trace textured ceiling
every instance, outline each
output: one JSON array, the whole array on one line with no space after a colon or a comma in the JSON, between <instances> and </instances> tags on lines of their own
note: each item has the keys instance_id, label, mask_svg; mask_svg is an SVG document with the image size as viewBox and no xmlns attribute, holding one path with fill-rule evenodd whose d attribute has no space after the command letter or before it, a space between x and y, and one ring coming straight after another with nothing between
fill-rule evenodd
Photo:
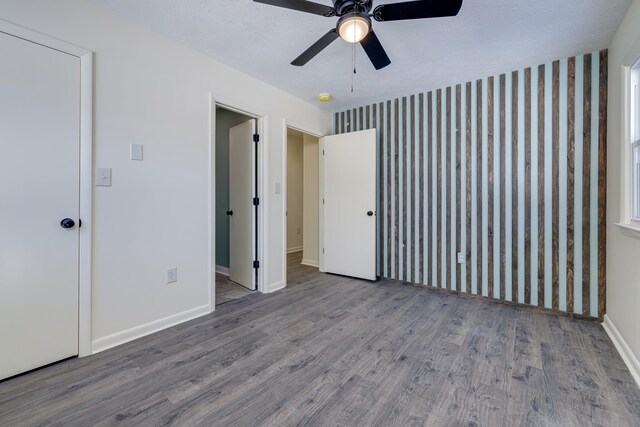
<instances>
[{"instance_id":1,"label":"textured ceiling","mask_svg":"<svg viewBox=\"0 0 640 427\"><path fill-rule=\"evenodd\" d=\"M608 47L629 5L632 0L465 0L458 17L448 18L372 23L376 32L392 61L391 65L376 72L359 45L355 49L357 73L354 77L354 92L351 94L352 60L353 47L339 38L304 67L291 67L290 62L326 32L335 26L336 18L328 18L261 4L247 0L90 0L123 17L204 53L219 61L330 111L335 111L458 83ZM319 92L329 92L334 99L323 105L315 99ZM374 5L397 2L397 0L374 0ZM331 0L316 0L320 3L331 5Z\"/></svg>"}]
</instances>

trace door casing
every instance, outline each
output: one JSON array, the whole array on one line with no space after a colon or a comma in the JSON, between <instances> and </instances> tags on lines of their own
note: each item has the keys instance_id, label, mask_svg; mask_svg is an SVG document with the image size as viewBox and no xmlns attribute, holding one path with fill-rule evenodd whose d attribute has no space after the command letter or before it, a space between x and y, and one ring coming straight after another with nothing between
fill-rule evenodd
<instances>
[{"instance_id":1,"label":"door casing","mask_svg":"<svg viewBox=\"0 0 640 427\"><path fill-rule=\"evenodd\" d=\"M79 358L92 354L92 315L91 311L92 293L91 247L92 243L93 167L93 52L88 50L15 24L4 20L0 19L0 32L13 36L80 58L80 167L79 209L82 222L79 235L79 267L78 276L79 280L78 305L79 309L78 318L78 344Z\"/></svg>"}]
</instances>

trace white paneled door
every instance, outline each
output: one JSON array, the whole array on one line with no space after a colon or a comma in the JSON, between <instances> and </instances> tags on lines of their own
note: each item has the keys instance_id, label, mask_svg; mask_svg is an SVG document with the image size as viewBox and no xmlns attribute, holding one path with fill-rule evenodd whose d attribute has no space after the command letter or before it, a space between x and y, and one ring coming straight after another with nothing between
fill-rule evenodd
<instances>
[{"instance_id":1,"label":"white paneled door","mask_svg":"<svg viewBox=\"0 0 640 427\"><path fill-rule=\"evenodd\" d=\"M375 261L376 241L376 143L375 129L324 137L321 141L321 167L322 197L324 202L321 206L322 214L322 245L323 249L321 271L370 280L376 280L376 265Z\"/></svg>"},{"instance_id":2,"label":"white paneled door","mask_svg":"<svg viewBox=\"0 0 640 427\"><path fill-rule=\"evenodd\" d=\"M79 244L80 58L0 32L0 149L0 379L78 354L78 270Z\"/></svg>"},{"instance_id":3,"label":"white paneled door","mask_svg":"<svg viewBox=\"0 0 640 427\"><path fill-rule=\"evenodd\" d=\"M253 137L255 133L255 120L252 119L230 129L229 134L229 203L230 209L228 213L230 220L230 265L229 272L231 280L249 289L254 290L255 271L253 266L255 243L255 210L253 205L255 173L254 169L255 157Z\"/></svg>"}]
</instances>

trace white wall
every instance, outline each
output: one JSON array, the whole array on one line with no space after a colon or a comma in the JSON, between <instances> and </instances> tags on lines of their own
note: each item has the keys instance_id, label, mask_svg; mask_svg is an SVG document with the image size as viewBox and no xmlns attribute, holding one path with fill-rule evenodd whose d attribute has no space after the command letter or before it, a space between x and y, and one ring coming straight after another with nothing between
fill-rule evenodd
<instances>
[{"instance_id":1,"label":"white wall","mask_svg":"<svg viewBox=\"0 0 640 427\"><path fill-rule=\"evenodd\" d=\"M624 230L614 224L621 221L621 180L620 171L623 170L621 160L621 147L627 142L623 140L622 126L621 67L624 57L628 56L634 48L640 47L640 0L634 0L609 50L609 92L608 115L607 185L607 316L626 342L636 359L640 359L640 262L640 233Z\"/></svg>"},{"instance_id":2,"label":"white wall","mask_svg":"<svg viewBox=\"0 0 640 427\"><path fill-rule=\"evenodd\" d=\"M303 133L303 184L304 188L303 201L303 264L315 266L319 265L319 139Z\"/></svg>"},{"instance_id":3,"label":"white wall","mask_svg":"<svg viewBox=\"0 0 640 427\"><path fill-rule=\"evenodd\" d=\"M268 233L268 287L279 288L283 281L282 198L274 192L276 182L282 183L283 119L323 133L329 133L329 115L301 100L219 63L182 45L123 20L84 0L0 0L0 18L94 51L94 165L113 168L113 186L94 189L93 305L92 340L112 344L131 336L131 328L161 325L178 314L209 306L209 223L210 93L251 112L267 115L268 135L263 135L263 143L268 145L268 193L266 201ZM144 143L144 162L128 161L130 142ZM166 268L178 266L178 284L165 285Z\"/></svg>"},{"instance_id":4,"label":"white wall","mask_svg":"<svg viewBox=\"0 0 640 427\"><path fill-rule=\"evenodd\" d=\"M300 251L303 245L303 141L301 132L289 131L287 138L288 143L287 150L287 252Z\"/></svg>"}]
</instances>

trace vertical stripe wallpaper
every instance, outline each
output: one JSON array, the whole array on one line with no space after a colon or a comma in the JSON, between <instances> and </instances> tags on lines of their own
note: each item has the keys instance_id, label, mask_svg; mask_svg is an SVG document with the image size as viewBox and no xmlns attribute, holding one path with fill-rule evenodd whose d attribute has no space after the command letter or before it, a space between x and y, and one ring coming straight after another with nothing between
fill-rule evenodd
<instances>
[{"instance_id":1,"label":"vertical stripe wallpaper","mask_svg":"<svg viewBox=\"0 0 640 427\"><path fill-rule=\"evenodd\" d=\"M378 247L377 272L383 277L587 316L603 318L605 308L605 257L607 54L605 50L465 83L335 113L333 118L335 134L377 128L378 178L377 202ZM458 264L458 253L464 262Z\"/></svg>"}]
</instances>

